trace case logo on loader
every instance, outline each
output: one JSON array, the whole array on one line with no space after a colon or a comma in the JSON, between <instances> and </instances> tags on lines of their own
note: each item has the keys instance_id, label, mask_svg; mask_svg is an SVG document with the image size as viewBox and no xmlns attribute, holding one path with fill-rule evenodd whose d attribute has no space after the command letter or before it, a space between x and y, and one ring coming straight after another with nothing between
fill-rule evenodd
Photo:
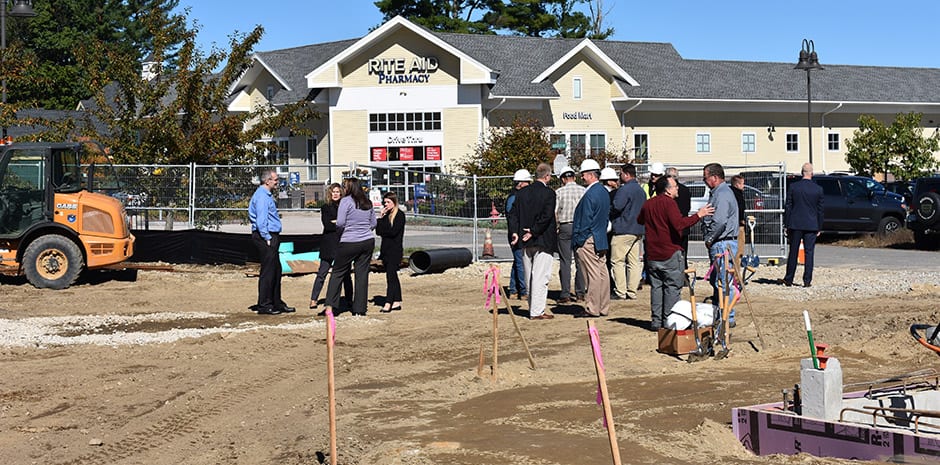
<instances>
[{"instance_id":1,"label":"case logo on loader","mask_svg":"<svg viewBox=\"0 0 940 465\"><path fill-rule=\"evenodd\" d=\"M56 206L57 209L74 210L78 209L77 208L77 204L73 203L57 203Z\"/></svg>"}]
</instances>

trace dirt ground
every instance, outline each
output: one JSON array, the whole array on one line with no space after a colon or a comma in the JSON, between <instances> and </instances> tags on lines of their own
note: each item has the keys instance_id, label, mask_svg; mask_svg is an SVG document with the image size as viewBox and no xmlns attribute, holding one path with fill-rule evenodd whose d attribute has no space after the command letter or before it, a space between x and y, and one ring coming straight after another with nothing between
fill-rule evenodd
<instances>
[{"instance_id":1,"label":"dirt ground","mask_svg":"<svg viewBox=\"0 0 940 465\"><path fill-rule=\"evenodd\" d=\"M284 298L299 309L294 315L258 316L248 310L256 295L256 281L241 268L179 267L177 272L140 271L134 281L108 274L62 291L40 290L14 280L0 283L0 319L27 322L33 317L59 317L60 343L0 348L0 462L7 464L328 464L329 444L325 323L306 308L313 276L284 277ZM525 303L510 301L537 364L533 371L507 313L499 315L499 362L496 380L491 378L492 316L482 308L483 264L423 277L403 272L404 310L383 315L373 303L366 317L338 316L335 354L339 462L343 464L612 464L601 408L594 402L597 384L585 320L573 318L576 306L550 307L557 317L550 321L528 321ZM909 324L938 322L938 283L912 283L910 290L894 295L797 303L761 295L762 283L749 287L754 312L741 303L730 358L692 363L656 352L656 335L647 330L649 289L642 290L638 301L614 302L610 317L594 320L599 331L621 458L629 464L772 463L797 464L836 464L850 461L802 456L755 457L738 444L731 431L731 407L778 401L782 390L799 382L799 359L809 353L800 313L811 310L817 341L830 344L829 353L841 360L847 384L937 366L937 357L914 343L908 332ZM134 335L187 335L169 342L123 343ZM92 315L141 316L124 322L80 323ZM371 274L370 295L383 299L384 274ZM481 346L486 360L483 377L477 376ZM762 351L757 331L758 324L766 346ZM783 273L764 267L758 273ZM557 277L550 296L557 297ZM80 342L111 341L105 345Z\"/></svg>"}]
</instances>

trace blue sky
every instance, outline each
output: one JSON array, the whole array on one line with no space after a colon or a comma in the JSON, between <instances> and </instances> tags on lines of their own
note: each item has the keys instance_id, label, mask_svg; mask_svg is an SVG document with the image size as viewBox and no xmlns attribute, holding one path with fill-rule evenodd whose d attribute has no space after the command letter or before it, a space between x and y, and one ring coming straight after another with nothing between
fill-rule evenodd
<instances>
[{"instance_id":1,"label":"blue sky","mask_svg":"<svg viewBox=\"0 0 940 465\"><path fill-rule=\"evenodd\" d=\"M940 34L936 33L940 9L939 0L903 0L891 2L864 0L831 0L816 2L787 2L740 0L709 2L677 0L640 1L602 0L607 14L606 25L615 28L614 40L671 43L684 58L753 61L796 62L804 38L813 39L821 64L838 64L940 68ZM226 47L230 33L250 31L257 23L264 27L265 35L256 50L263 51L361 37L381 22L382 16L371 0L271 0L264 2L241 0L180 0L180 8L191 7L190 18L200 25L199 41L205 51L213 43Z\"/></svg>"}]
</instances>

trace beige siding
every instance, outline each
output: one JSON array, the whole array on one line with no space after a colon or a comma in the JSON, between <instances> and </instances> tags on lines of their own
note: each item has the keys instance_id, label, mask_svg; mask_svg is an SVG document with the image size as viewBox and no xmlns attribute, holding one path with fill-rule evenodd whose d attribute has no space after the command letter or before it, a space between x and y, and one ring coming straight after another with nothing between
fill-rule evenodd
<instances>
[{"instance_id":1,"label":"beige siding","mask_svg":"<svg viewBox=\"0 0 940 465\"><path fill-rule=\"evenodd\" d=\"M312 76L313 85L314 87L321 86L327 86L331 85L336 81L337 71L337 65L327 66L325 69L316 75Z\"/></svg>"},{"instance_id":2,"label":"beige siding","mask_svg":"<svg viewBox=\"0 0 940 465\"><path fill-rule=\"evenodd\" d=\"M452 166L456 162L466 157L472 153L479 139L480 121L480 110L476 107L465 107L461 108L448 108L443 110L442 117L442 127L444 134L444 145L442 149L442 161L445 166Z\"/></svg>"},{"instance_id":3,"label":"beige siding","mask_svg":"<svg viewBox=\"0 0 940 465\"><path fill-rule=\"evenodd\" d=\"M644 132L649 134L650 161L680 164L702 164L715 161L730 165L786 163L788 171L793 171L809 159L807 129L805 124L800 124L800 115L792 115L788 118L769 114L719 112L712 113L678 112L632 112L627 115L628 142L632 144L634 132ZM833 129L813 128L814 159L817 169L831 171L848 169L845 160L845 139L850 138L856 127L835 127L836 122L843 122L849 118L827 118L826 124ZM711 153L696 153L696 137L697 133L708 133L711 137ZM742 137L743 133L754 133L756 137L756 152L745 154L742 150ZM799 152L786 152L786 133L799 133ZM840 151L827 151L827 135L830 131L840 133ZM773 140L769 138L768 127L772 121L774 125ZM742 125L747 121L768 121L759 125Z\"/></svg>"},{"instance_id":4,"label":"beige siding","mask_svg":"<svg viewBox=\"0 0 940 465\"><path fill-rule=\"evenodd\" d=\"M367 163L369 159L369 149L367 145L368 115L367 111L341 111L335 110L331 113L333 120L332 124L333 130L333 146L331 150L333 164L342 164L347 165L353 161L360 163ZM336 169L332 174L332 179L339 179L341 169Z\"/></svg>"},{"instance_id":5,"label":"beige siding","mask_svg":"<svg viewBox=\"0 0 940 465\"><path fill-rule=\"evenodd\" d=\"M379 85L377 75L368 73L369 60L374 58L379 59L405 59L406 68L410 67L411 61L416 57L434 57L438 59L439 67L436 71L427 73L430 77L428 83L381 84L381 86L449 85L457 85L460 68L460 64L457 58L440 48L435 46L411 31L407 31L385 39L376 43L371 47L345 63L341 66L343 87L371 87Z\"/></svg>"}]
</instances>

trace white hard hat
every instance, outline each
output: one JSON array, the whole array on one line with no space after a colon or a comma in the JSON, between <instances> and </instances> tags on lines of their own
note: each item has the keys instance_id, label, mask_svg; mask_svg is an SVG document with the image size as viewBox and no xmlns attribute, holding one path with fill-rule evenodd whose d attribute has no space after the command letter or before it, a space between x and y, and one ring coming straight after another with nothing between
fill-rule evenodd
<instances>
[{"instance_id":1,"label":"white hard hat","mask_svg":"<svg viewBox=\"0 0 940 465\"><path fill-rule=\"evenodd\" d=\"M599 171L601 169L599 165L595 160L591 159L585 159L581 164L581 168L580 170L582 173L588 171L597 170Z\"/></svg>"},{"instance_id":2,"label":"white hard hat","mask_svg":"<svg viewBox=\"0 0 940 465\"><path fill-rule=\"evenodd\" d=\"M661 175L665 173L665 169L663 163L659 162L655 162L650 165L649 169L649 173L652 174Z\"/></svg>"},{"instance_id":3,"label":"white hard hat","mask_svg":"<svg viewBox=\"0 0 940 465\"><path fill-rule=\"evenodd\" d=\"M575 171L574 169L569 166L566 165L559 170L558 175L560 177L567 175L567 174L574 175Z\"/></svg>"},{"instance_id":4,"label":"white hard hat","mask_svg":"<svg viewBox=\"0 0 940 465\"><path fill-rule=\"evenodd\" d=\"M612 167L606 167L601 170L599 180L603 181L610 180L617 180L618 176L616 172Z\"/></svg>"},{"instance_id":5,"label":"white hard hat","mask_svg":"<svg viewBox=\"0 0 940 465\"><path fill-rule=\"evenodd\" d=\"M532 181L532 177L530 173L527 169L519 169L514 173L513 180L515 182L519 182L523 181L530 182Z\"/></svg>"}]
</instances>

